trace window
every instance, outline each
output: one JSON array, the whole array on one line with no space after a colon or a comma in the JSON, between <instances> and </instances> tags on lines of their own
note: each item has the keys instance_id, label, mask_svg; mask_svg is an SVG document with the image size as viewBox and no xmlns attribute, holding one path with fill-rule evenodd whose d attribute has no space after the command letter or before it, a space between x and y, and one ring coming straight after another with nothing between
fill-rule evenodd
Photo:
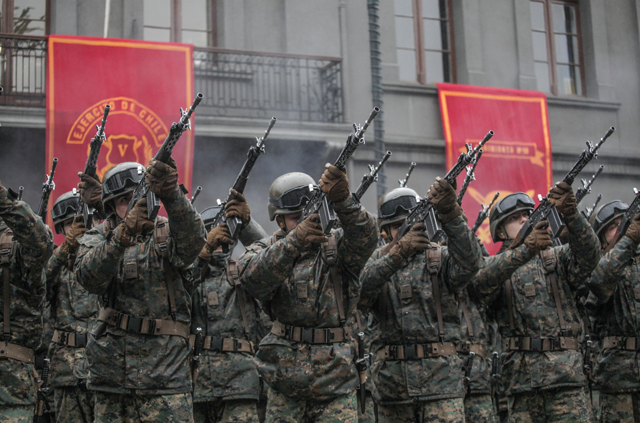
<instances>
[{"instance_id":1,"label":"window","mask_svg":"<svg viewBox=\"0 0 640 423\"><path fill-rule=\"evenodd\" d=\"M216 0L144 0L144 15L143 39L151 41L178 42L193 44L198 47L216 46L215 34L213 30L215 20Z\"/></svg>"},{"instance_id":2,"label":"window","mask_svg":"<svg viewBox=\"0 0 640 423\"><path fill-rule=\"evenodd\" d=\"M452 35L450 19L450 7L449 0L394 0L395 10L396 48L400 76L400 80L429 84L440 82L454 82L452 45Z\"/></svg>"},{"instance_id":3,"label":"window","mask_svg":"<svg viewBox=\"0 0 640 423\"><path fill-rule=\"evenodd\" d=\"M538 90L556 95L584 95L583 82L583 71L580 41L578 8L576 1L536 0L530 0L530 7L533 47L534 63Z\"/></svg>"},{"instance_id":4,"label":"window","mask_svg":"<svg viewBox=\"0 0 640 423\"><path fill-rule=\"evenodd\" d=\"M48 34L48 4L49 0L0 0L0 32L7 34L11 33L13 34L37 36L44 36Z\"/></svg>"}]
</instances>

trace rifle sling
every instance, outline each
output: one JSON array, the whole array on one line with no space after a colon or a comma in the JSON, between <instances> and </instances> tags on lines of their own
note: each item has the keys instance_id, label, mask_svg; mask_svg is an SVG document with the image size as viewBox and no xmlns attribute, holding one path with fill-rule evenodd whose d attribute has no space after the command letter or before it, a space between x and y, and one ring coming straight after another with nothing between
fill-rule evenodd
<instances>
[{"instance_id":1,"label":"rifle sling","mask_svg":"<svg viewBox=\"0 0 640 423\"><path fill-rule=\"evenodd\" d=\"M230 285L235 288L236 293L239 307L241 312L242 318L245 335L249 340L249 335L248 320L246 312L246 303L245 298L244 291L241 286L239 278L239 274L237 262L234 260L229 259L226 265L226 269L227 279Z\"/></svg>"},{"instance_id":2,"label":"rifle sling","mask_svg":"<svg viewBox=\"0 0 640 423\"><path fill-rule=\"evenodd\" d=\"M339 314L341 324L344 328L346 321L346 316L344 304L343 279L342 273L337 264L337 257L338 253L336 232L334 230L327 242L322 244L322 253L323 259L330 269L330 276Z\"/></svg>"},{"instance_id":3,"label":"rifle sling","mask_svg":"<svg viewBox=\"0 0 640 423\"><path fill-rule=\"evenodd\" d=\"M472 325L471 324L470 311L469 313L468 305L466 300L463 300L459 302L462 310L463 316L465 320L467 328L467 334L470 339L470 340L474 338L474 334Z\"/></svg>"},{"instance_id":4,"label":"rifle sling","mask_svg":"<svg viewBox=\"0 0 640 423\"><path fill-rule=\"evenodd\" d=\"M169 227L167 221L163 219L157 218L153 234L155 247L157 252L163 259L163 273L167 287L171 316L175 322L178 311L177 310L173 280L174 272L170 262L167 242L170 235Z\"/></svg>"},{"instance_id":5,"label":"rifle sling","mask_svg":"<svg viewBox=\"0 0 640 423\"><path fill-rule=\"evenodd\" d=\"M11 309L10 263L14 244L12 231L7 228L0 236L0 269L2 270L3 280L3 332L5 345L8 343L11 337L10 317Z\"/></svg>"},{"instance_id":6,"label":"rifle sling","mask_svg":"<svg viewBox=\"0 0 640 423\"><path fill-rule=\"evenodd\" d=\"M445 336L443 321L441 301L440 282L439 272L441 267L441 248L436 244L432 244L432 247L426 250L426 258L427 264L426 269L430 275L432 285L432 289L436 310L438 325L438 332L441 343L444 339L444 334Z\"/></svg>"},{"instance_id":7,"label":"rifle sling","mask_svg":"<svg viewBox=\"0 0 640 423\"><path fill-rule=\"evenodd\" d=\"M512 293L513 290L512 287L511 279L508 279L505 283L505 293L507 304L507 310L509 318L509 324L512 335L515 335L514 313Z\"/></svg>"},{"instance_id":8,"label":"rifle sling","mask_svg":"<svg viewBox=\"0 0 640 423\"><path fill-rule=\"evenodd\" d=\"M541 251L540 254L545 271L545 274L547 278L547 282L551 285L559 320L561 332L564 335L568 329L564 318L559 289L557 281L556 268L557 263L554 248L548 248L548 249Z\"/></svg>"}]
</instances>

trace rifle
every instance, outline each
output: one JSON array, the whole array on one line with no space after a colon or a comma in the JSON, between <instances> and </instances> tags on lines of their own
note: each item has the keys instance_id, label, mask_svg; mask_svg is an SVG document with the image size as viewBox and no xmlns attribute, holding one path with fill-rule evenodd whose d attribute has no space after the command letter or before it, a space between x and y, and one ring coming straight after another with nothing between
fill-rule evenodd
<instances>
[{"instance_id":1,"label":"rifle","mask_svg":"<svg viewBox=\"0 0 640 423\"><path fill-rule=\"evenodd\" d=\"M410 167L404 179L402 179L398 180L400 187L403 188L407 186L407 183L410 177L413 170L416 166L416 162L411 162Z\"/></svg>"},{"instance_id":2,"label":"rifle","mask_svg":"<svg viewBox=\"0 0 640 423\"><path fill-rule=\"evenodd\" d=\"M232 187L232 188L242 195L245 188L249 175L259 156L265 152L264 143L268 136L277 119L276 117L272 117L270 121L267 129L262 137L256 137L256 145L249 148L246 160L241 170ZM237 240L242 227L242 221L237 217L226 218L225 211L225 204L234 198L230 192L224 202L218 201L218 205L222 207L214 218L212 228L216 227L224 222L227 224L232 240ZM223 252L228 254L228 245L223 244Z\"/></svg>"},{"instance_id":3,"label":"rifle","mask_svg":"<svg viewBox=\"0 0 640 423\"><path fill-rule=\"evenodd\" d=\"M196 330L193 352L193 362L192 379L194 387L196 383L198 372L199 360L201 353L204 348L204 342L205 340L202 332L202 328L198 327Z\"/></svg>"},{"instance_id":4,"label":"rifle","mask_svg":"<svg viewBox=\"0 0 640 423\"><path fill-rule=\"evenodd\" d=\"M322 230L325 235L329 235L336 223L337 219L333 207L329 202L323 191L316 186L311 185L308 190L312 191L311 197L304 208L298 223L299 224L309 216L315 213L319 214ZM365 144L364 135L367 129L380 110L378 107L374 107L368 118L362 126L358 126L357 124L353 123L354 133L349 135L345 145L334 165L344 172L346 171L346 164L359 145Z\"/></svg>"},{"instance_id":5,"label":"rifle","mask_svg":"<svg viewBox=\"0 0 640 423\"><path fill-rule=\"evenodd\" d=\"M628 229L634 218L640 211L640 191L635 188L634 187L634 191L636 195L633 201L629 206L627 210L623 215L620 223L612 240L603 251L603 255L610 251L615 245L621 237L625 235Z\"/></svg>"},{"instance_id":6,"label":"rifle","mask_svg":"<svg viewBox=\"0 0 640 423\"><path fill-rule=\"evenodd\" d=\"M356 367L358 371L359 375L360 385L359 390L361 413L365 415L366 409L366 390L365 386L367 378L367 370L369 358L369 354L365 354L365 343L364 341L365 337L364 332L358 332L357 336L358 348L358 358L356 361Z\"/></svg>"},{"instance_id":7,"label":"rifle","mask_svg":"<svg viewBox=\"0 0 640 423\"><path fill-rule=\"evenodd\" d=\"M110 105L106 104L105 107L103 116L100 126L96 125L97 133L90 143L90 149L83 173L96 179L98 179L97 170L97 164L101 147L106 138L104 134L104 130L110 109ZM93 222L93 218L94 210L89 208L90 207L81 200L79 202L79 207L82 211L85 228L91 229Z\"/></svg>"},{"instance_id":8,"label":"rifle","mask_svg":"<svg viewBox=\"0 0 640 423\"><path fill-rule=\"evenodd\" d=\"M490 211L493 205L501 193L497 191L492 200L488 206L484 204L481 205L481 209L479 212L477 219L472 228L472 233L476 233L479 228L490 214Z\"/></svg>"},{"instance_id":9,"label":"rifle","mask_svg":"<svg viewBox=\"0 0 640 423\"><path fill-rule=\"evenodd\" d=\"M355 192L354 195L357 201L360 201L362 197L367 190L373 182L377 182L378 178L378 173L384 164L392 154L390 151L387 151L378 165L374 167L373 165L369 164L369 174L365 174L362 178L360 185Z\"/></svg>"},{"instance_id":10,"label":"rifle","mask_svg":"<svg viewBox=\"0 0 640 423\"><path fill-rule=\"evenodd\" d=\"M483 150L480 150L475 158L472 163L472 166L466 166L466 176L462 186L458 194L457 199L458 204L461 205L464 196L469 185L472 180L476 180L475 175L475 170L478 163L483 153Z\"/></svg>"},{"instance_id":11,"label":"rifle","mask_svg":"<svg viewBox=\"0 0 640 423\"><path fill-rule=\"evenodd\" d=\"M198 186L194 192L190 200L191 204L195 203L194 202L197 198L202 190L202 187L200 186Z\"/></svg>"},{"instance_id":12,"label":"rifle","mask_svg":"<svg viewBox=\"0 0 640 423\"><path fill-rule=\"evenodd\" d=\"M186 110L180 109L181 117L177 123L172 123L169 133L153 159L157 160L167 164L172 153L173 149L181 136L187 129L191 130L191 125L190 118L203 97L203 93L198 93L195 98L192 105ZM161 203L154 193L150 191L144 176L134 191L128 206L127 214L139 200L145 197L147 197L148 219L154 221L161 207Z\"/></svg>"},{"instance_id":13,"label":"rifle","mask_svg":"<svg viewBox=\"0 0 640 423\"><path fill-rule=\"evenodd\" d=\"M20 186L17 198L18 201L22 201L23 193L24 191L24 187L22 186Z\"/></svg>"},{"instance_id":14,"label":"rifle","mask_svg":"<svg viewBox=\"0 0 640 423\"><path fill-rule=\"evenodd\" d=\"M582 187L577 189L575 195L577 200L577 204L579 204L585 196L591 193L591 187L596 178L601 174L604 168L604 165L601 165L596 172L589 181L584 180L586 179L581 179Z\"/></svg>"},{"instance_id":15,"label":"rifle","mask_svg":"<svg viewBox=\"0 0 640 423\"><path fill-rule=\"evenodd\" d=\"M53 179L58 160L58 159L54 157L50 173L47 177L47 180L43 183L42 188L42 194L40 203L37 214L40 216L43 221L46 221L47 211L48 204L51 191L55 189L55 182L54 184Z\"/></svg>"},{"instance_id":16,"label":"rifle","mask_svg":"<svg viewBox=\"0 0 640 423\"><path fill-rule=\"evenodd\" d=\"M501 394L500 386L501 382L500 362L499 353L494 351L492 354L492 369L491 373L492 391L492 395L494 399L496 405L496 409L499 409L499 401Z\"/></svg>"},{"instance_id":17,"label":"rifle","mask_svg":"<svg viewBox=\"0 0 640 423\"><path fill-rule=\"evenodd\" d=\"M514 240L509 249L513 249L519 246L531 232L537 223L544 220L549 222L552 237L557 239L565 226L557 210L549 201L547 196L541 199L539 204L529 217ZM578 160L563 179L565 183L572 185L573 181L584 168L592 159L597 158L597 152L601 146L615 130L614 126L610 128L598 144L594 147L590 141L586 142L587 147L579 156Z\"/></svg>"},{"instance_id":18,"label":"rifle","mask_svg":"<svg viewBox=\"0 0 640 423\"><path fill-rule=\"evenodd\" d=\"M426 196L411 212L402 225L398 230L396 237L393 242L396 242L409 231L412 226L421 222L425 224L427 233L430 240L441 237L442 228L440 223L436 216L434 208ZM461 153L456 164L448 171L444 178L449 184L454 185L457 177L476 157L486 143L494 135L494 131L489 131L478 145L473 150L470 144L466 144L467 152Z\"/></svg>"},{"instance_id":19,"label":"rifle","mask_svg":"<svg viewBox=\"0 0 640 423\"><path fill-rule=\"evenodd\" d=\"M35 414L36 418L35 419L36 423L43 423L48 422L49 419L44 416L45 407L46 401L46 393L49 389L48 385L49 369L50 359L44 357L44 360L41 377L38 381L39 386L37 390L37 394L38 400L36 407Z\"/></svg>"},{"instance_id":20,"label":"rifle","mask_svg":"<svg viewBox=\"0 0 640 423\"><path fill-rule=\"evenodd\" d=\"M597 198L592 207L586 207L586 211L582 211L583 216L588 220L589 220L591 216L597 207L602 198L602 194L598 194Z\"/></svg>"},{"instance_id":21,"label":"rifle","mask_svg":"<svg viewBox=\"0 0 640 423\"><path fill-rule=\"evenodd\" d=\"M465 368L465 373L464 380L467 386L467 393L470 394L471 392L470 381L471 383L471 372L473 367L473 363L475 355L477 355L472 350L469 354Z\"/></svg>"}]
</instances>

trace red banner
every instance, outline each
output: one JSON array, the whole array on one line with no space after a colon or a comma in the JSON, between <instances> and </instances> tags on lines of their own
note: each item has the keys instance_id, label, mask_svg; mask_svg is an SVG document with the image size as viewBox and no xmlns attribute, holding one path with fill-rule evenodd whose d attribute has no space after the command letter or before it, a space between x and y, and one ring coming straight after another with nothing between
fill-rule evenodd
<instances>
[{"instance_id":1,"label":"red banner","mask_svg":"<svg viewBox=\"0 0 640 423\"><path fill-rule=\"evenodd\" d=\"M101 148L97 172L100 178L114 165L126 161L134 161L146 165L162 144L172 123L180 118L179 108L189 107L193 100L193 46L184 44L149 42L130 40L64 36L50 36L48 43L47 129L47 173L55 156L59 161L55 176L56 190L51 194L50 207L58 196L74 188L79 181L77 173L84 170L89 151L89 142L96 133L96 127L101 121L105 105L110 104L111 108L105 130L106 139ZM181 182L190 190L192 172L194 131L186 131L174 149L173 156L177 163ZM59 237L57 243L63 240Z\"/></svg>"},{"instance_id":2,"label":"red banner","mask_svg":"<svg viewBox=\"0 0 640 423\"><path fill-rule=\"evenodd\" d=\"M490 129L496 133L485 146L483 155L475 171L476 181L471 182L463 201L463 207L472 227L483 204L489 204L497 191L501 198L513 192L524 191L537 202L537 194L545 195L552 184L551 144L549 133L546 96L541 92L448 84L438 84L442 121L446 144L446 156L447 168L452 167L461 152L465 150L465 143L477 144ZM489 229L489 218L476 232L491 254L499 250L500 244L493 244ZM464 171L458 178L458 186L461 186L466 175Z\"/></svg>"}]
</instances>

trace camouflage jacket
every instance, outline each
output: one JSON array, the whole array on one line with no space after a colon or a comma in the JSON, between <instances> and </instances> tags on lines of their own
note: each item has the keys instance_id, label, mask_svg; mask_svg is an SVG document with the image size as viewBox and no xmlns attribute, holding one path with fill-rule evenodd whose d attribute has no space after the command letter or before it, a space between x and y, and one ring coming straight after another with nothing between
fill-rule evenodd
<instances>
[{"instance_id":1,"label":"camouflage jacket","mask_svg":"<svg viewBox=\"0 0 640 423\"><path fill-rule=\"evenodd\" d=\"M381 339L373 344L372 351L377 351L387 345L439 343L437 314L433 296L431 279L425 264L426 257L424 253L412 257L402 266L397 266L387 254L382 255L382 249L378 249L370 258L361 274L362 288L361 307L373 309L377 319L385 327ZM456 355L445 355L439 357L414 360L386 360L376 357L372 370L373 380L379 395L376 399L384 404L394 404L409 403L417 399L421 401L463 397L462 360ZM480 247L461 216L443 226L449 240L449 247L432 247L442 249L441 268L439 273L442 311L445 336L443 342L451 342L457 345L461 342L461 316L458 310L458 295L483 264ZM401 298L401 288L410 286L410 297ZM386 310L381 309L386 301ZM387 300L380 300L384 294Z\"/></svg>"},{"instance_id":2,"label":"camouflage jacket","mask_svg":"<svg viewBox=\"0 0 640 423\"><path fill-rule=\"evenodd\" d=\"M257 300L265 302L265 307L273 319L287 325L312 328L336 328L341 326L335 294L329 276L330 268L323 260L320 246L302 251L295 242L295 234L291 232L277 239L267 238L252 244L239 261L242 284ZM352 392L359 383L354 361L355 347L352 342L325 344L298 343L269 333L261 342L255 361L262 378L272 389L291 397L303 399L327 400ZM342 228L334 232L338 249L337 264L343 275L344 304L347 320L344 327L353 327L355 310L359 299L361 287L357 276L377 244L378 233L375 219L350 197L346 202L333 205ZM306 287L306 298L298 298L299 285Z\"/></svg>"},{"instance_id":3,"label":"camouflage jacket","mask_svg":"<svg viewBox=\"0 0 640 423\"><path fill-rule=\"evenodd\" d=\"M600 340L607 336L630 337L640 338L640 249L636 243L627 236L623 236L613 249L602 258L587 283L590 290L604 305L601 309L601 314L598 319L602 321L597 334ZM639 371L640 359L639 351L626 350L613 348L600 351L593 373L594 381L600 390L610 393L635 392L640 391L640 375Z\"/></svg>"},{"instance_id":4,"label":"camouflage jacket","mask_svg":"<svg viewBox=\"0 0 640 423\"><path fill-rule=\"evenodd\" d=\"M473 291L473 287L468 285L466 290L462 290L460 294L461 332L461 344L459 350L459 354L463 362L465 375L467 375L467 368L469 361L469 348L474 344L481 345L487 354L485 358L476 355L472 361L470 374L468 374L469 380L467 389L473 394L489 394L491 389L490 372L489 360L491 353L489 345L489 326L487 323L487 318L486 307L478 299ZM463 310L463 301L465 302L467 315L466 317ZM471 333L469 330L469 325L471 328Z\"/></svg>"},{"instance_id":5,"label":"camouflage jacket","mask_svg":"<svg viewBox=\"0 0 640 423\"><path fill-rule=\"evenodd\" d=\"M43 276L43 268L53 249L53 239L51 231L33 212L25 202L17 201L14 206L0 216L0 233L4 233L8 229L12 230L14 243L10 255L8 269L9 268L11 297L10 306L10 320L11 338L9 342L34 350L39 349L43 327L43 311L45 299L45 282ZM36 387L34 375L34 366L12 359L0 359L0 405L27 405L34 404L36 399ZM4 332L4 294L0 292L0 333ZM4 273L0 279L0 285L4 277ZM4 342L0 341L0 347Z\"/></svg>"},{"instance_id":6,"label":"camouflage jacket","mask_svg":"<svg viewBox=\"0 0 640 423\"><path fill-rule=\"evenodd\" d=\"M544 267L540 255L533 256L524 244L516 248L485 259L485 267L477 274L473 283L476 290L486 304L492 304L503 340L510 337L556 338L560 336L560 325L551 286L547 283ZM502 381L507 396L538 389L548 389L583 386L585 382L582 354L578 350L565 350L540 352L532 351L504 351L501 356L502 366ZM566 324L571 333L567 335L580 339L581 331L580 317L574 299L576 288L588 277L600 258L599 243L591 227L579 212L575 218L565 220L570 236L569 244L553 249L556 259L556 272L561 304ZM510 278L512 286L512 294L514 330L510 330L510 322L504 285Z\"/></svg>"},{"instance_id":7,"label":"camouflage jacket","mask_svg":"<svg viewBox=\"0 0 640 423\"><path fill-rule=\"evenodd\" d=\"M203 336L241 339L251 341L256 348L266 332L261 316L260 305L241 287L235 288L227 277L226 267L230 254L214 253L208 262L199 257L195 260L193 272L197 280L192 302L192 314L191 333L195 334L198 327L202 328ZM204 402L219 399L229 400L246 399L259 400L259 376L253 361L253 355L246 352L228 352L203 350L199 358L198 373L193 395L194 402ZM245 246L268 235L257 223L242 230L240 234L240 240ZM242 295L247 322L248 335L245 331L243 319L237 295Z\"/></svg>"},{"instance_id":8,"label":"camouflage jacket","mask_svg":"<svg viewBox=\"0 0 640 423\"><path fill-rule=\"evenodd\" d=\"M157 253L152 231L138 236L133 246L125 247L119 242L118 227L111 231L106 231L104 223L87 232L79 241L80 246L75 264L76 279L91 293L102 296L103 305L134 317L168 320L172 319L165 272L169 272L174 288L178 322L190 325L191 294L193 290L193 279L186 273L205 243L205 230L201 219L189 201L180 190L176 190L162 201L169 217L170 236L167 241L170 269L165 269L163 257ZM92 330L86 350L89 363L88 387L94 390L122 394L128 393L132 390L151 395L191 392L190 351L188 340L179 336L160 335L154 336L126 331L99 321ZM124 264L125 258L137 262L137 274L130 278L125 277Z\"/></svg>"},{"instance_id":9,"label":"camouflage jacket","mask_svg":"<svg viewBox=\"0 0 640 423\"><path fill-rule=\"evenodd\" d=\"M58 247L48 261L45 271L47 286L47 299L51 304L52 319L56 330L84 334L88 334L96 320L99 307L99 296L90 293L76 281L76 276L67 258L61 252ZM49 346L50 369L49 384L52 388L77 385L86 381L88 365L84 347L72 347L58 344L52 342Z\"/></svg>"}]
</instances>

